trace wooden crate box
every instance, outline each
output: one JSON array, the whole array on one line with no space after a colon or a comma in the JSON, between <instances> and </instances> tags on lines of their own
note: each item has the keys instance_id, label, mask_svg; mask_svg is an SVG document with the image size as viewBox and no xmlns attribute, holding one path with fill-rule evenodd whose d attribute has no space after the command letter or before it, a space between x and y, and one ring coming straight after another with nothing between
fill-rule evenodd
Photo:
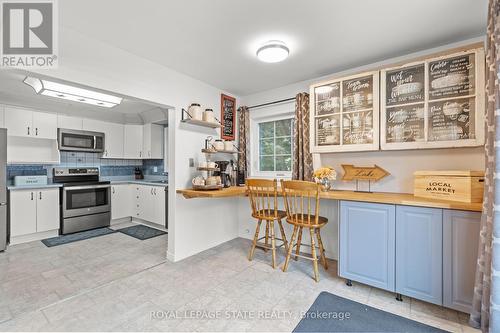
<instances>
[{"instance_id":1,"label":"wooden crate box","mask_svg":"<svg viewBox=\"0 0 500 333\"><path fill-rule=\"evenodd\" d=\"M482 202L483 198L484 182L484 171L418 171L414 173L414 196L419 197L455 201L471 203L477 203Z\"/></svg>"}]
</instances>

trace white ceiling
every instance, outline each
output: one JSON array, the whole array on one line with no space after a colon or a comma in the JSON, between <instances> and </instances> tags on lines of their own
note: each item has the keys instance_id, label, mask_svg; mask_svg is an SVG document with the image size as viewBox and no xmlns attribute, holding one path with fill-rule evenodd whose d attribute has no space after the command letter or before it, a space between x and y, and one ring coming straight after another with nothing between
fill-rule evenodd
<instances>
[{"instance_id":1,"label":"white ceiling","mask_svg":"<svg viewBox=\"0 0 500 333\"><path fill-rule=\"evenodd\" d=\"M59 2L61 24L100 40L228 91L241 96L273 88L437 46L479 36L486 32L487 0L176 0L150 0L146 1L128 0L73 0ZM280 39L287 43L292 53L286 61L276 64L260 63L254 55L258 45L270 39Z\"/></svg>"},{"instance_id":2,"label":"white ceiling","mask_svg":"<svg viewBox=\"0 0 500 333\"><path fill-rule=\"evenodd\" d=\"M167 117L165 109L145 101L141 101L125 96L116 95L124 98L121 104L112 108L106 108L44 96L36 94L33 88L23 83L26 74L24 71L12 70L0 70L0 101L5 104L25 107L57 113L121 123L139 123L165 121ZM96 90L90 87L81 86L79 87L90 89ZM74 83L69 83L73 85L80 86ZM109 93L105 91L100 92Z\"/></svg>"}]
</instances>

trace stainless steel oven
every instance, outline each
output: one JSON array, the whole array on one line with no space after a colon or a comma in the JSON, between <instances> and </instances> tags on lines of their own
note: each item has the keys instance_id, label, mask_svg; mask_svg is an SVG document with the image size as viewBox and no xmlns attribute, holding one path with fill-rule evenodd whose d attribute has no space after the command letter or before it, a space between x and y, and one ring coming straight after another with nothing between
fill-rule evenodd
<instances>
[{"instance_id":1,"label":"stainless steel oven","mask_svg":"<svg viewBox=\"0 0 500 333\"><path fill-rule=\"evenodd\" d=\"M111 186L109 182L99 181L99 173L98 168L54 168L54 181L63 184L61 191L61 233L65 234L102 227L110 225L111 215Z\"/></svg>"},{"instance_id":2,"label":"stainless steel oven","mask_svg":"<svg viewBox=\"0 0 500 333\"><path fill-rule=\"evenodd\" d=\"M96 152L104 152L104 143L105 137L104 133L79 130L76 130L60 128L58 130L58 135L59 149L63 151L73 151Z\"/></svg>"}]
</instances>

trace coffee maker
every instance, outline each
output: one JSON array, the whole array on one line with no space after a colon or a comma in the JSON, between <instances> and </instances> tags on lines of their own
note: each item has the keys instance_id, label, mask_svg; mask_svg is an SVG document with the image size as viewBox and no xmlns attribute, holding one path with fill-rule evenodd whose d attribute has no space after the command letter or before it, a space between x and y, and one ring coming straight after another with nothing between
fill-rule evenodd
<instances>
[{"instance_id":1,"label":"coffee maker","mask_svg":"<svg viewBox=\"0 0 500 333\"><path fill-rule=\"evenodd\" d=\"M218 166L219 171L214 171L214 176L220 176L221 178L221 183L222 183L224 187L230 187L231 185L231 180L230 171L228 171L229 161L217 161L215 162Z\"/></svg>"}]
</instances>

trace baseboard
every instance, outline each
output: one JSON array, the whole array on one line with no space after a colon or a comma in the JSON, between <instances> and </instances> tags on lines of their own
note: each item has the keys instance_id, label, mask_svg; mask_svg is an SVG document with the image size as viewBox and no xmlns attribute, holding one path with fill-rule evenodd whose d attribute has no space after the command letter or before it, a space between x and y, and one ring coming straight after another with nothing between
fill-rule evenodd
<instances>
[{"instance_id":1,"label":"baseboard","mask_svg":"<svg viewBox=\"0 0 500 333\"><path fill-rule=\"evenodd\" d=\"M112 220L111 219L110 225L114 225L126 222L129 222L133 219L130 217L123 217L125 218L120 218Z\"/></svg>"},{"instance_id":2,"label":"baseboard","mask_svg":"<svg viewBox=\"0 0 500 333\"><path fill-rule=\"evenodd\" d=\"M132 222L148 226L162 231L168 232L168 229L158 224L147 221L133 217L131 218L131 222Z\"/></svg>"},{"instance_id":3,"label":"baseboard","mask_svg":"<svg viewBox=\"0 0 500 333\"><path fill-rule=\"evenodd\" d=\"M51 230L43 232L29 234L25 235L15 236L11 237L9 245L15 245L29 242L42 240L48 238L55 237L59 236L59 229L54 229L56 230Z\"/></svg>"}]
</instances>

